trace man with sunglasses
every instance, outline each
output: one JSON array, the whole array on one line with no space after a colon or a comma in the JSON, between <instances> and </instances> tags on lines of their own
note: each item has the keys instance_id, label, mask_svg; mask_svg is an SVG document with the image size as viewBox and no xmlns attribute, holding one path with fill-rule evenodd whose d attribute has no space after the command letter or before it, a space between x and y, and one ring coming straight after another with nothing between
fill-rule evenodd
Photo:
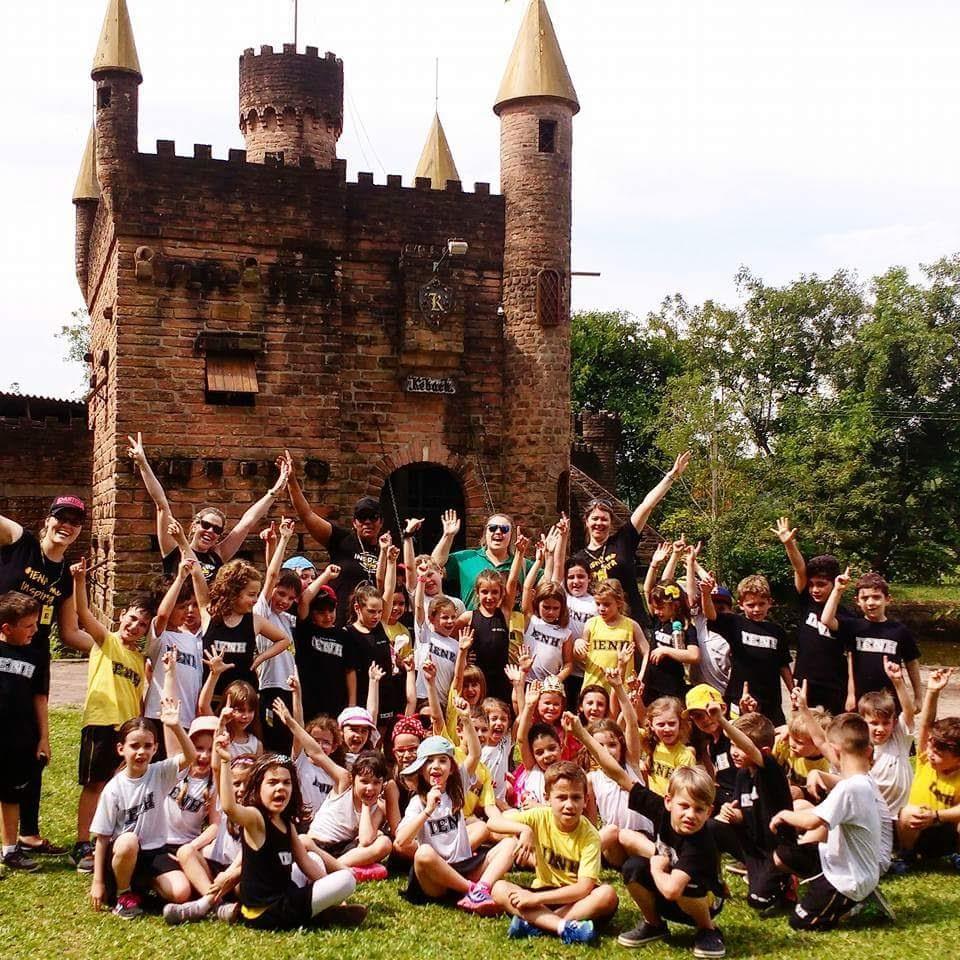
<instances>
[{"instance_id":1,"label":"man with sunglasses","mask_svg":"<svg viewBox=\"0 0 960 960\"><path fill-rule=\"evenodd\" d=\"M73 582L65 554L80 535L85 517L85 503L74 495L61 495L52 501L43 525L39 538L16 521L0 515L0 594L13 589L30 596L41 604L38 628L30 643L38 653L42 676L41 687L45 695L49 693L50 634L55 621L61 642L76 649L89 650L93 643L92 638L79 627L73 592ZM19 845L25 859L38 855L62 856L67 851L40 836L39 817L42 770L51 757L48 730L42 728L37 753L37 764L32 778L21 799Z\"/></svg>"},{"instance_id":2,"label":"man with sunglasses","mask_svg":"<svg viewBox=\"0 0 960 960\"><path fill-rule=\"evenodd\" d=\"M348 607L349 598L356 586L365 581L376 583L377 564L380 550L378 541L383 528L382 513L379 501L371 497L362 497L355 504L351 529L346 529L331 522L313 510L303 493L298 481L294 463L289 451L285 451L283 459L287 466L290 498L307 531L327 550L331 563L339 565L341 573L330 585L334 589L337 599L337 626L343 626L350 618Z\"/></svg>"}]
</instances>

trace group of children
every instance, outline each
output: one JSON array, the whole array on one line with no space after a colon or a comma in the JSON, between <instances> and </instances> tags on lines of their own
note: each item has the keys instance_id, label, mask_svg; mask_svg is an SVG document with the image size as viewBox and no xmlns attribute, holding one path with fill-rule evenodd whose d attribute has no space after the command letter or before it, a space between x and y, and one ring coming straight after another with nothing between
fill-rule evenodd
<instances>
[{"instance_id":1,"label":"group of children","mask_svg":"<svg viewBox=\"0 0 960 960\"><path fill-rule=\"evenodd\" d=\"M414 555L412 536L403 536L403 552L383 535L376 579L353 590L350 623L337 625L336 566L320 570L302 556L284 560L295 527L288 519L264 531L266 575L244 560L227 561L208 584L179 524L168 525L182 558L157 603L150 593L130 598L113 633L87 607L85 562L72 566L79 623L93 638L81 737L75 858L79 871L92 873L91 900L127 919L141 914L145 894L158 894L171 925L211 917L265 929L363 922L367 907L349 901L358 884L406 872L405 899L414 904L448 901L478 916L510 915L509 937L556 935L565 943L590 942L618 908L618 895L601 871L616 867L641 916L617 941L633 948L669 936L669 922L693 927L695 957L723 957L726 947L716 919L729 895L720 860L747 877L747 902L763 917L786 911L795 930L827 929L872 901L890 912L877 887L882 873L914 870L922 857L949 855L960 870L960 718L937 719L937 700L952 671L936 670L921 691L917 646L906 628L885 616L890 590L879 575L867 574L854 584L859 616L840 605L851 578L830 555L804 560L786 517L775 528L792 562L802 610L794 667L786 632L767 618L773 602L764 576L744 577L733 596L699 565L700 548L680 541L657 549L643 586L650 627L631 619L618 581L591 582L587 567L568 555L565 517L535 546L518 533L508 574L484 569L475 580L475 609L443 593L443 570L433 555ZM16 783L46 737L46 702L29 644L40 611L30 597L12 592L0 597L0 716L14 746L0 769L5 864L32 871L38 863L16 845ZM534 872L529 886L505 879L515 869ZM524 558L533 545L536 559L524 576Z\"/></svg>"}]
</instances>

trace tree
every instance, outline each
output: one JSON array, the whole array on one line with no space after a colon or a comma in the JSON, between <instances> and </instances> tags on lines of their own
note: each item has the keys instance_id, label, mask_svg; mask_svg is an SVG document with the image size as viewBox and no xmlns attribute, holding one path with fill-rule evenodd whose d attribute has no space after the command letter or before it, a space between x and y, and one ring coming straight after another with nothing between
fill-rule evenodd
<instances>
[{"instance_id":1,"label":"tree","mask_svg":"<svg viewBox=\"0 0 960 960\"><path fill-rule=\"evenodd\" d=\"M60 331L54 335L65 343L64 357L69 363L81 365L83 379L79 388L75 393L81 397L85 397L88 389L85 382L89 367L88 359L91 349L91 336L89 315L85 307L72 311L70 322L62 325Z\"/></svg>"}]
</instances>

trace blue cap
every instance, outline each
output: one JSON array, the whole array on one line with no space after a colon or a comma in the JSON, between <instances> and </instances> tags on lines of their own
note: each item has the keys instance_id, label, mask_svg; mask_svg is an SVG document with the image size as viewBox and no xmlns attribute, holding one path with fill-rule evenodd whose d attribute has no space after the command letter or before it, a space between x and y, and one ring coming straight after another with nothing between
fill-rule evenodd
<instances>
[{"instance_id":1,"label":"blue cap","mask_svg":"<svg viewBox=\"0 0 960 960\"><path fill-rule=\"evenodd\" d=\"M315 564L307 558L302 556L294 556L285 561L282 566L283 569L288 569L297 571L309 568L315 568Z\"/></svg>"},{"instance_id":2,"label":"blue cap","mask_svg":"<svg viewBox=\"0 0 960 960\"><path fill-rule=\"evenodd\" d=\"M714 589L711 595L712 596L726 599L732 602L733 598L732 592L727 587L719 586Z\"/></svg>"},{"instance_id":3,"label":"blue cap","mask_svg":"<svg viewBox=\"0 0 960 960\"><path fill-rule=\"evenodd\" d=\"M444 737L434 735L423 740L418 747L416 759L408 766L399 772L405 776L412 775L418 772L431 756L443 755L454 759L455 749L451 741Z\"/></svg>"}]
</instances>

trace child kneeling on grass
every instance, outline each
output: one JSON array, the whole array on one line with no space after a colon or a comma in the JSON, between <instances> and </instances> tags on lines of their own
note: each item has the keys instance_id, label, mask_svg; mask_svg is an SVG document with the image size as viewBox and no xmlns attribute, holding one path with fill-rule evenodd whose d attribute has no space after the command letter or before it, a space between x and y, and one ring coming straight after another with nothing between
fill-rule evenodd
<instances>
[{"instance_id":1,"label":"child kneeling on grass","mask_svg":"<svg viewBox=\"0 0 960 960\"><path fill-rule=\"evenodd\" d=\"M559 761L549 766L543 775L547 805L499 815L489 819L491 832L518 836L518 859L526 860L533 854L536 873L531 890L504 880L497 881L492 891L495 902L514 916L508 929L508 937L517 938L554 933L566 944L591 942L596 936L594 921L611 917L617 909L618 899L612 885L599 883L601 867L601 845L599 832L583 815L587 794L587 778L580 766L568 761Z\"/></svg>"}]
</instances>

